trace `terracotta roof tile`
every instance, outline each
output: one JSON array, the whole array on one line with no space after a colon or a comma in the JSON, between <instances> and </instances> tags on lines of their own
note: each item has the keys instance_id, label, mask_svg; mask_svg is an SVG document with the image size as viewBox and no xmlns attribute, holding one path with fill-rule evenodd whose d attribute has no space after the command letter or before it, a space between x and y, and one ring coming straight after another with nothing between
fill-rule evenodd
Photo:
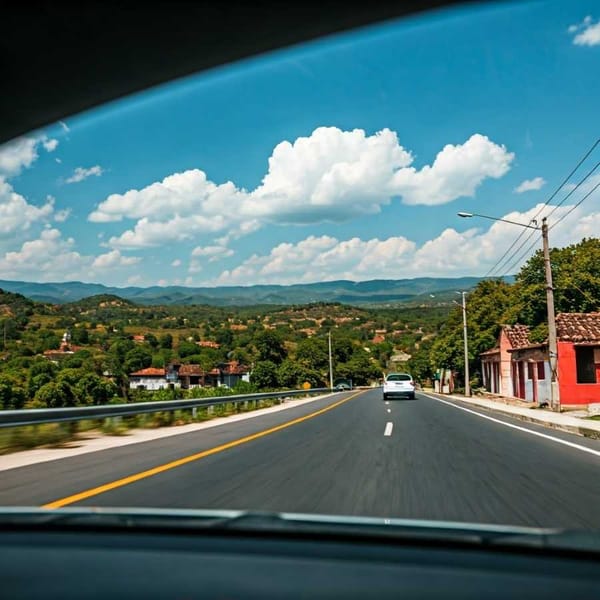
<instances>
[{"instance_id":1,"label":"terracotta roof tile","mask_svg":"<svg viewBox=\"0 0 600 600\"><path fill-rule=\"evenodd\" d=\"M526 346L530 344L529 335L529 327L525 325L516 324L514 325L505 325L503 328L512 347L513 348L517 348Z\"/></svg>"},{"instance_id":2,"label":"terracotta roof tile","mask_svg":"<svg viewBox=\"0 0 600 600\"><path fill-rule=\"evenodd\" d=\"M136 376L162 376L164 377L166 373L164 368L156 368L150 367L134 372L129 375Z\"/></svg>"},{"instance_id":3,"label":"terracotta roof tile","mask_svg":"<svg viewBox=\"0 0 600 600\"><path fill-rule=\"evenodd\" d=\"M593 312L591 313L561 313L556 317L557 333L558 339L562 341L568 341L577 343L582 342L600 342L600 312Z\"/></svg>"}]
</instances>

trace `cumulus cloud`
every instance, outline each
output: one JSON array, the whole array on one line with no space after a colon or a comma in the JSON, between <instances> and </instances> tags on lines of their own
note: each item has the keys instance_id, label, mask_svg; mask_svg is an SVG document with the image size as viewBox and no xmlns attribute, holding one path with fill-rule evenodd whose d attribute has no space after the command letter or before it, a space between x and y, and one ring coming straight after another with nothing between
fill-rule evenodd
<instances>
[{"instance_id":1,"label":"cumulus cloud","mask_svg":"<svg viewBox=\"0 0 600 600\"><path fill-rule=\"evenodd\" d=\"M71 213L71 208L66 208L68 209L63 209L55 212L54 217L54 221L59 222L63 222L67 220Z\"/></svg>"},{"instance_id":2,"label":"cumulus cloud","mask_svg":"<svg viewBox=\"0 0 600 600\"><path fill-rule=\"evenodd\" d=\"M520 194L529 191L533 191L541 189L546 183L545 179L541 177L536 177L529 180L525 180L515 188L514 192Z\"/></svg>"},{"instance_id":3,"label":"cumulus cloud","mask_svg":"<svg viewBox=\"0 0 600 600\"><path fill-rule=\"evenodd\" d=\"M67 123L63 121L59 121L59 123L65 133L66 133L70 132L70 128L67 124Z\"/></svg>"},{"instance_id":4,"label":"cumulus cloud","mask_svg":"<svg viewBox=\"0 0 600 600\"><path fill-rule=\"evenodd\" d=\"M172 267L177 267L181 266L182 262L180 259L176 259L172 261L171 264Z\"/></svg>"},{"instance_id":5,"label":"cumulus cloud","mask_svg":"<svg viewBox=\"0 0 600 600\"><path fill-rule=\"evenodd\" d=\"M73 249L75 241L71 238L63 239L59 230L52 228L42 230L39 239L26 241L18 251L7 252L0 260L0 273L2 277L11 279L20 278L50 281L63 278L68 274L76 277L81 275L88 262L77 252Z\"/></svg>"},{"instance_id":6,"label":"cumulus cloud","mask_svg":"<svg viewBox=\"0 0 600 600\"><path fill-rule=\"evenodd\" d=\"M266 255L253 255L233 269L225 270L211 283L218 285L240 285L276 283L282 284L343 279L358 280L428 276L445 276L450 277L478 274L482 275L492 268L519 234L521 229L508 223L496 222L488 229L474 227L462 232L448 227L436 237L420 245L404 237L363 240L356 238L340 240L330 236L311 236L299 242L278 244ZM504 219L527 224L535 217L540 221L543 216L549 216L551 246L561 247L578 241L583 237L595 236L600 228L600 189L573 211L575 197L570 204L556 207L539 204L526 211L514 211L504 215ZM493 275L514 273L541 244L539 232L519 241L527 240L523 247ZM594 181L590 181L585 190L578 190L582 195L600 181L600 176ZM533 244L530 253L520 257Z\"/></svg>"},{"instance_id":7,"label":"cumulus cloud","mask_svg":"<svg viewBox=\"0 0 600 600\"><path fill-rule=\"evenodd\" d=\"M58 140L54 139L44 139L42 142L44 149L48 152L52 152L57 148L59 143Z\"/></svg>"},{"instance_id":8,"label":"cumulus cloud","mask_svg":"<svg viewBox=\"0 0 600 600\"><path fill-rule=\"evenodd\" d=\"M37 146L39 141L34 137L21 137L0 146L0 174L9 177L19 174L23 168L29 168L38 157Z\"/></svg>"},{"instance_id":9,"label":"cumulus cloud","mask_svg":"<svg viewBox=\"0 0 600 600\"><path fill-rule=\"evenodd\" d=\"M577 24L572 25L568 28L568 32L574 35L573 40L573 44L581 46L593 46L600 45L600 21L594 22L591 16L587 15L582 22Z\"/></svg>"},{"instance_id":10,"label":"cumulus cloud","mask_svg":"<svg viewBox=\"0 0 600 600\"><path fill-rule=\"evenodd\" d=\"M96 165L89 168L77 167L71 176L65 180L67 184L75 183L80 182L92 176L101 176L104 171L100 165Z\"/></svg>"},{"instance_id":11,"label":"cumulus cloud","mask_svg":"<svg viewBox=\"0 0 600 600\"><path fill-rule=\"evenodd\" d=\"M514 155L482 135L474 134L464 144L444 146L431 165L415 168L412 154L400 145L396 133L387 128L368 136L364 130L343 131L334 127L319 127L310 136L282 142L275 147L268 162L268 170L260 185L250 192L230 182L217 184L209 180L203 171L196 169L174 174L143 188L109 196L87 217L90 221L99 223L135 220L134 226L108 241L113 248L141 248L189 239L199 234L222 234L215 241L224 247L232 240L253 232L268 223L287 224L309 224L325 222L339 222L378 212L398 196L407 204L442 204L464 196L471 196L486 178L499 178L509 170Z\"/></svg>"},{"instance_id":12,"label":"cumulus cloud","mask_svg":"<svg viewBox=\"0 0 600 600\"><path fill-rule=\"evenodd\" d=\"M20 137L13 140L0 146L0 176L6 177L12 177L19 174L25 168L29 168L38 159L39 155L38 151L40 144L48 152L53 152L57 147L59 142L55 139L49 139L46 135L42 135L26 136Z\"/></svg>"},{"instance_id":13,"label":"cumulus cloud","mask_svg":"<svg viewBox=\"0 0 600 600\"><path fill-rule=\"evenodd\" d=\"M142 258L133 256L127 257L122 255L119 250L114 250L98 256L92 261L92 268L99 269L112 269L120 267L134 265L140 262Z\"/></svg>"},{"instance_id":14,"label":"cumulus cloud","mask_svg":"<svg viewBox=\"0 0 600 600\"><path fill-rule=\"evenodd\" d=\"M46 221L52 216L54 209L54 198L49 196L45 204L39 207L28 203L26 199L21 195L14 191L13 187L4 179L0 176L0 238L7 239L11 239L18 233L28 230L34 223L38 223Z\"/></svg>"},{"instance_id":15,"label":"cumulus cloud","mask_svg":"<svg viewBox=\"0 0 600 600\"><path fill-rule=\"evenodd\" d=\"M78 252L75 247L75 240L71 237L65 239L58 229L47 226L36 239L25 241L18 250L6 252L0 259L0 277L10 279L22 279L38 281L58 281L68 279L82 279L89 280L101 275L120 269L125 269L138 263L141 259L137 257L124 257L117 249L96 257L83 255Z\"/></svg>"},{"instance_id":16,"label":"cumulus cloud","mask_svg":"<svg viewBox=\"0 0 600 600\"><path fill-rule=\"evenodd\" d=\"M192 253L191 253L193 257L207 257L209 262L215 262L220 259L232 256L234 253L234 251L222 245L212 245L203 247L199 246L193 249Z\"/></svg>"}]
</instances>

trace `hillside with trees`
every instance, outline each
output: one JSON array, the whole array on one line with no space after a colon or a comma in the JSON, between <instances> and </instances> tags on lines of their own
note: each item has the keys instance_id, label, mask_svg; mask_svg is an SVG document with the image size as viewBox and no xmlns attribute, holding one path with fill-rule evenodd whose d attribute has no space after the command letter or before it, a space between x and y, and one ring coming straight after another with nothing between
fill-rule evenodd
<instances>
[{"instance_id":1,"label":"hillside with trees","mask_svg":"<svg viewBox=\"0 0 600 600\"><path fill-rule=\"evenodd\" d=\"M308 381L313 387L329 385L328 332L331 336L335 378L351 378L356 385L365 385L380 380L383 372L392 367L395 355L411 356L423 345L430 344L450 310L448 305L415 307L369 308L322 302L284 306L262 305L238 307L223 307L204 305L141 305L113 294L102 294L65 304L34 302L18 294L0 292L0 315L5 333L0 364L0 407L4 409L31 407L53 407L98 404L194 394L194 390L180 390L167 394L130 389L129 375L148 367L163 368L170 364L197 365L206 372L234 361L250 370L250 383L242 382L241 391L295 388Z\"/></svg>"}]
</instances>

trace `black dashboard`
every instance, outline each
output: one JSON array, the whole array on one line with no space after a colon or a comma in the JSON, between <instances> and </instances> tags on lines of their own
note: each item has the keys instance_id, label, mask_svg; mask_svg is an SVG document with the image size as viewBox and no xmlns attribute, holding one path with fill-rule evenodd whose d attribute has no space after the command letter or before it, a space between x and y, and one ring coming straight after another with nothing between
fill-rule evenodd
<instances>
[{"instance_id":1,"label":"black dashboard","mask_svg":"<svg viewBox=\"0 0 600 600\"><path fill-rule=\"evenodd\" d=\"M592 557L577 558L570 554L550 553L525 548L512 551L450 545L391 543L387 540L335 540L266 534L155 532L45 529L41 527L24 530L10 528L0 532L0 577L3 598L222 598L379 598L600 598L600 571L598 561Z\"/></svg>"}]
</instances>

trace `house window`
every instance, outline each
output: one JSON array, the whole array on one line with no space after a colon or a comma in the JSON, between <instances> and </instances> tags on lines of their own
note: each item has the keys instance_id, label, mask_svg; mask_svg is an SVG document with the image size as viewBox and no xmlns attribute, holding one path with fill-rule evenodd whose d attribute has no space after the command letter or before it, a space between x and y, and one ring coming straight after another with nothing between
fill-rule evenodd
<instances>
[{"instance_id":1,"label":"house window","mask_svg":"<svg viewBox=\"0 0 600 600\"><path fill-rule=\"evenodd\" d=\"M538 362L537 363L537 374L538 380L544 380L545 378L545 363L542 361Z\"/></svg>"},{"instance_id":2,"label":"house window","mask_svg":"<svg viewBox=\"0 0 600 600\"><path fill-rule=\"evenodd\" d=\"M596 383L596 375L594 361L594 348L582 346L575 348L577 379L577 383Z\"/></svg>"},{"instance_id":3,"label":"house window","mask_svg":"<svg viewBox=\"0 0 600 600\"><path fill-rule=\"evenodd\" d=\"M533 379L534 369L534 365L532 362L528 362L527 365L527 376L529 380L532 380Z\"/></svg>"}]
</instances>

